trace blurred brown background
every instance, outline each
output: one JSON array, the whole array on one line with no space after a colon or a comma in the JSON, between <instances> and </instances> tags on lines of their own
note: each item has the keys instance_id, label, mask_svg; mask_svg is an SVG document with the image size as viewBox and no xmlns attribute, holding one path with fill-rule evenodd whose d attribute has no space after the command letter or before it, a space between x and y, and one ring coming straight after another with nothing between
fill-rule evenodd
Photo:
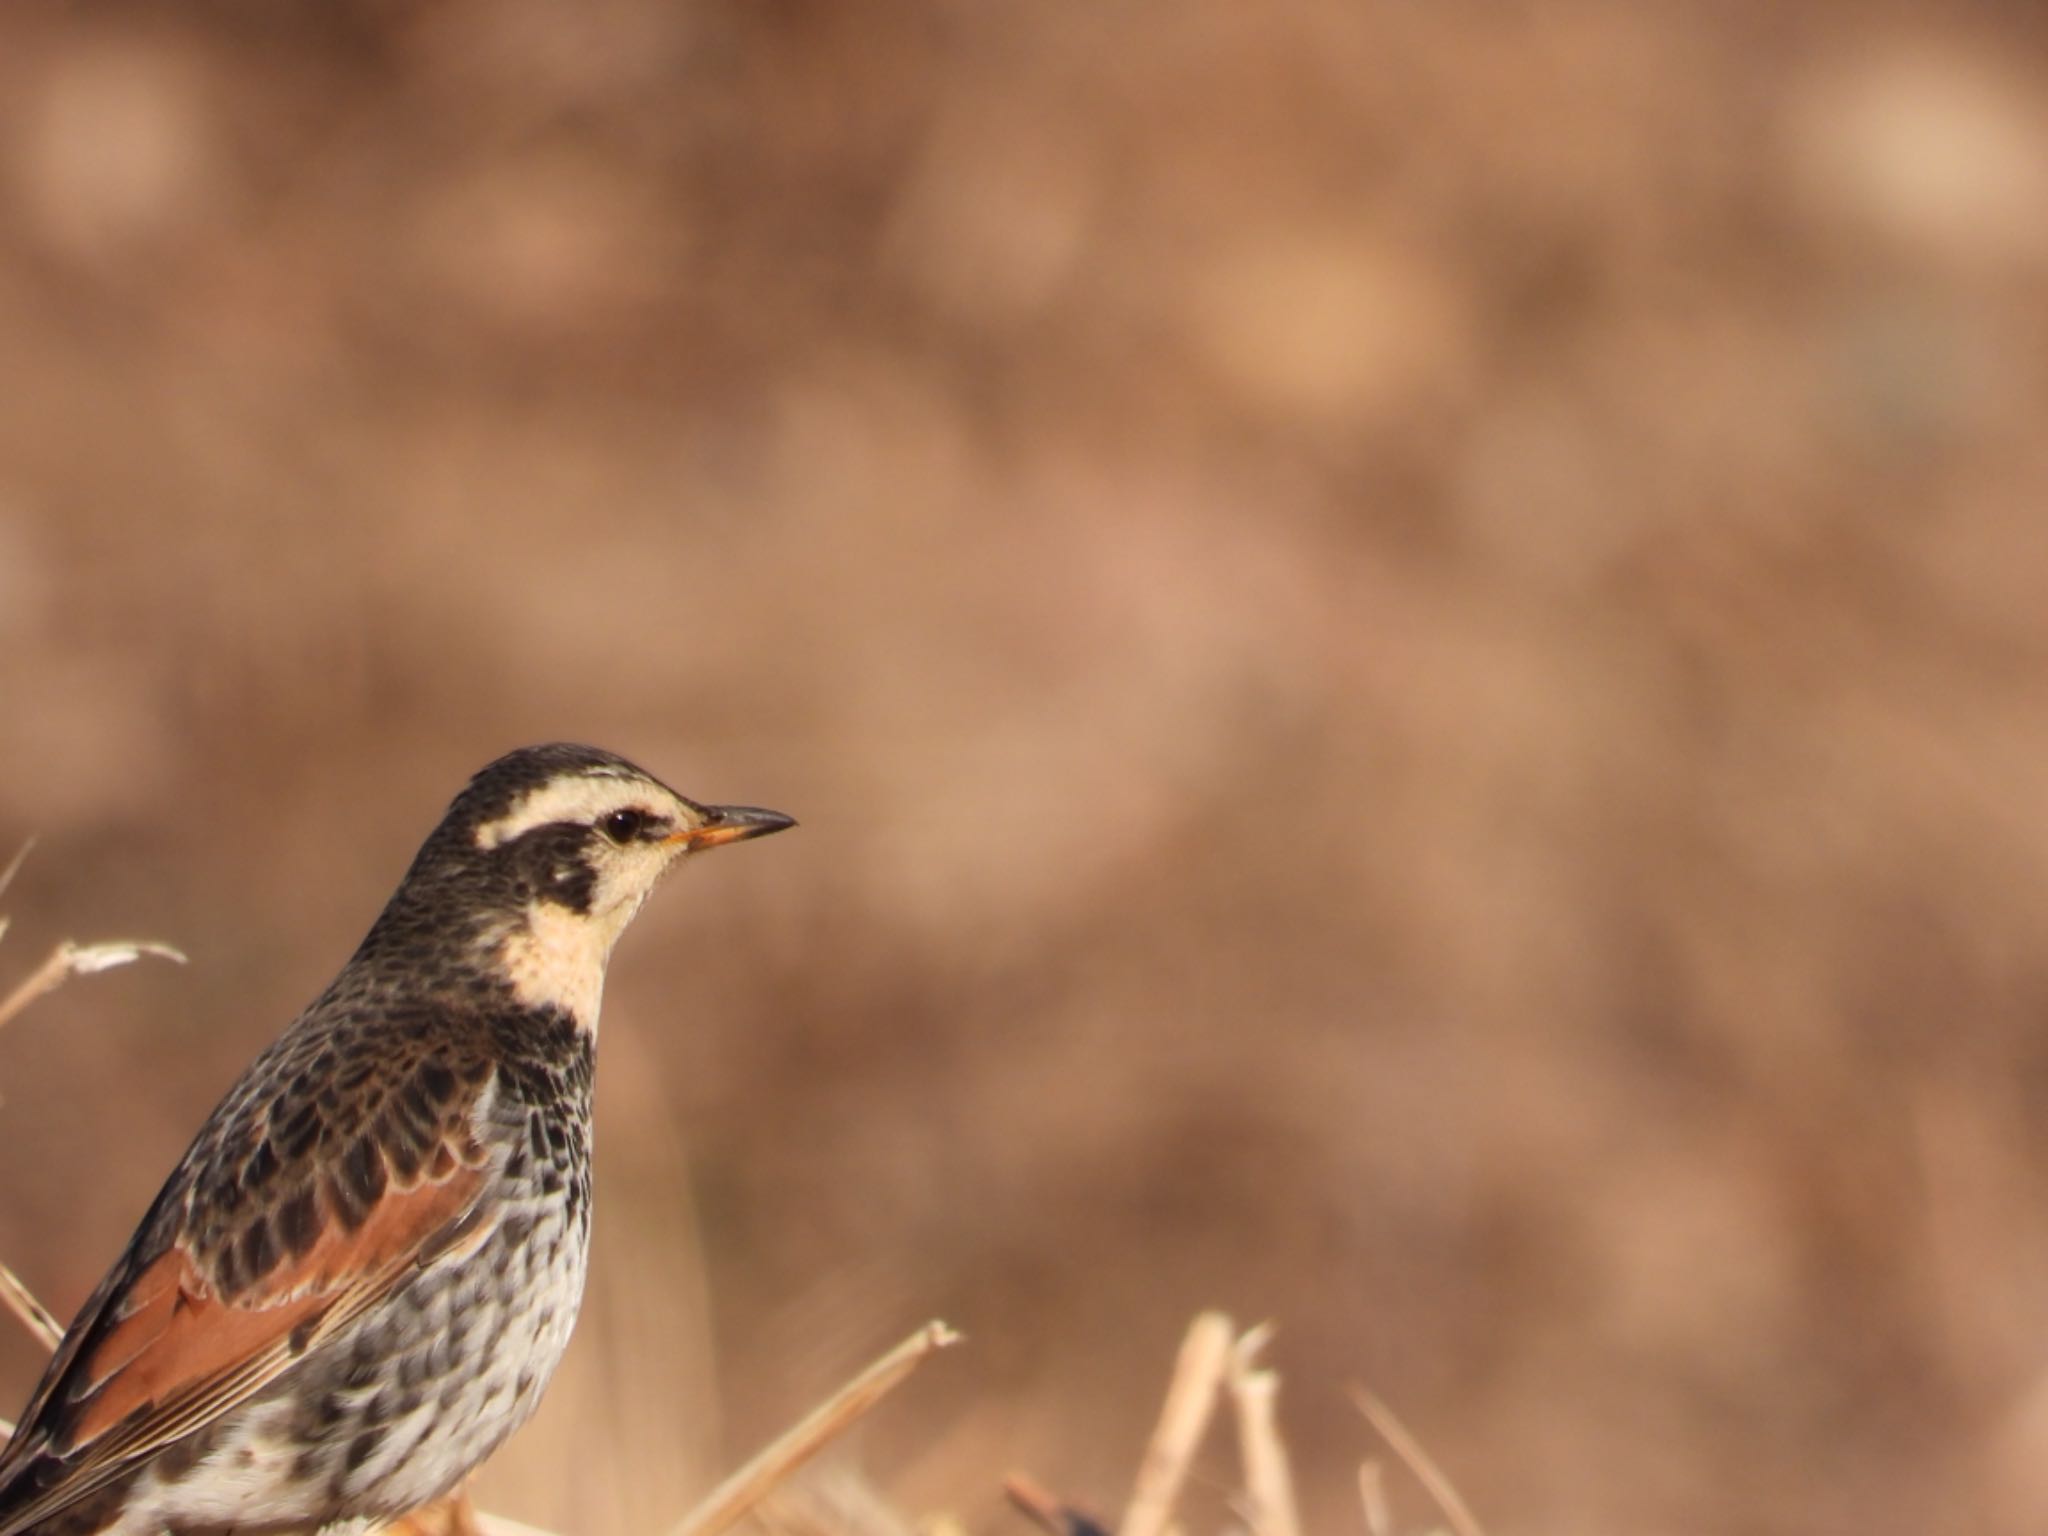
<instances>
[{"instance_id":1,"label":"blurred brown background","mask_svg":"<svg viewBox=\"0 0 2048 1536\"><path fill-rule=\"evenodd\" d=\"M1113 1509L1126 1493L1178 1334L1200 1304L1278 1320L1283 1419L1317 1531L1356 1530L1355 1463L1378 1450L1341 1391L1363 1379L1399 1408L1497 1532L2024 1532L2048 1512L2048 27L2037 5L1360 1L1065 5L614 0L289 7L10 5L0 27L0 843L38 832L0 964L9 980L60 936L158 935L193 959L74 985L0 1038L0 1252L65 1312L82 1299L216 1093L340 962L462 776L510 744L567 736L622 749L692 793L788 808L803 832L702 865L644 917L615 966L605 1030L598 1251L584 1331L543 1417L489 1474L487 1504L583 1536L659 1530L742 1453L928 1315L970 1332L851 1448L904 1507L1018 1532L995 1487L1015 1467ZM1219 1444L1190 1497L1189 1530L1218 1529L1231 1465ZM34 1354L0 1328L0 1396L26 1395Z\"/></svg>"}]
</instances>

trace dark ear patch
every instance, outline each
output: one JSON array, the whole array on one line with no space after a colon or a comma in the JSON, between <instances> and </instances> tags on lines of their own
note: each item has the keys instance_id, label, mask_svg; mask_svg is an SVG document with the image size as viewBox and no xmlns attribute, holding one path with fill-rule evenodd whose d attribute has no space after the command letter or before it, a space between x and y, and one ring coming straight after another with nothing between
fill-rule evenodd
<instances>
[{"instance_id":1,"label":"dark ear patch","mask_svg":"<svg viewBox=\"0 0 2048 1536\"><path fill-rule=\"evenodd\" d=\"M586 914L590 911L596 883L596 870L578 854L552 869L540 893L544 898L579 914Z\"/></svg>"},{"instance_id":2,"label":"dark ear patch","mask_svg":"<svg viewBox=\"0 0 2048 1536\"><path fill-rule=\"evenodd\" d=\"M592 833L588 826L573 822L554 822L533 829L505 846L517 876L517 884L542 899L581 914L589 912L596 884L596 872L588 860L587 852Z\"/></svg>"}]
</instances>

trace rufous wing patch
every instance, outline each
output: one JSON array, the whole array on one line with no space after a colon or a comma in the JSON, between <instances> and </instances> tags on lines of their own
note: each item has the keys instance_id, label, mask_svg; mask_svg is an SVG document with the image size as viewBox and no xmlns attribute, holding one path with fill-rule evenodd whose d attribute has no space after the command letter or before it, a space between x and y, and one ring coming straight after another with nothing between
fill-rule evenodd
<instances>
[{"instance_id":1,"label":"rufous wing patch","mask_svg":"<svg viewBox=\"0 0 2048 1536\"><path fill-rule=\"evenodd\" d=\"M198 1390L263 1352L272 1342L333 1301L333 1296L308 1292L283 1303L252 1308L225 1303L213 1295L184 1250L174 1247L141 1273L134 1284L141 1303L106 1330L104 1336L80 1362L77 1414L69 1427L72 1447L85 1447L134 1414Z\"/></svg>"},{"instance_id":2,"label":"rufous wing patch","mask_svg":"<svg viewBox=\"0 0 2048 1536\"><path fill-rule=\"evenodd\" d=\"M387 1189L352 1232L328 1214L323 1232L303 1255L280 1263L244 1292L227 1299L217 1294L186 1248L176 1245L142 1270L102 1315L103 1325L79 1356L66 1397L76 1406L65 1436L67 1451L91 1462L139 1456L217 1416L270 1382L318 1339L329 1335L398 1285L432 1238L468 1213L486 1178L482 1170L464 1165L442 1182Z\"/></svg>"}]
</instances>

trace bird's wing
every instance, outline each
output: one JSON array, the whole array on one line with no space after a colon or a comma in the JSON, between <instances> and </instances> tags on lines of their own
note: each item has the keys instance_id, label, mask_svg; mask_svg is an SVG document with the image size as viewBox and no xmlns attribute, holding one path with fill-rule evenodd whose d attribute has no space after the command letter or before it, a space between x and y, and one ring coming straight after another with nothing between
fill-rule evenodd
<instances>
[{"instance_id":1,"label":"bird's wing","mask_svg":"<svg viewBox=\"0 0 2048 1536\"><path fill-rule=\"evenodd\" d=\"M376 1062L352 1095L333 1091L350 1070L347 1054L294 1071L289 1051L272 1048L216 1112L119 1262L68 1332L0 1460L0 1536L13 1536L69 1506L251 1397L431 1262L459 1257L488 1234L483 1205L489 1158L476 1133L478 1103L490 1084L490 1068L472 1057L417 1049L396 1061Z\"/></svg>"}]
</instances>

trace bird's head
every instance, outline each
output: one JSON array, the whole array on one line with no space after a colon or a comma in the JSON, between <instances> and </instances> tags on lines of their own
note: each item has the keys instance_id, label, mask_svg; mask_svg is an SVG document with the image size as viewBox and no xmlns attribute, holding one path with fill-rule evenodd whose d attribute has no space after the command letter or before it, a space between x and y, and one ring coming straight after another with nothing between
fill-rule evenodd
<instances>
[{"instance_id":1,"label":"bird's head","mask_svg":"<svg viewBox=\"0 0 2048 1536\"><path fill-rule=\"evenodd\" d=\"M594 1028L604 968L613 944L667 870L692 853L786 829L794 819L776 811L693 802L620 756L571 743L518 749L492 763L473 778L424 845L380 927L403 926L422 943L436 943L435 935L415 931L437 911L444 936L492 968L530 1006L559 1006Z\"/></svg>"}]
</instances>

